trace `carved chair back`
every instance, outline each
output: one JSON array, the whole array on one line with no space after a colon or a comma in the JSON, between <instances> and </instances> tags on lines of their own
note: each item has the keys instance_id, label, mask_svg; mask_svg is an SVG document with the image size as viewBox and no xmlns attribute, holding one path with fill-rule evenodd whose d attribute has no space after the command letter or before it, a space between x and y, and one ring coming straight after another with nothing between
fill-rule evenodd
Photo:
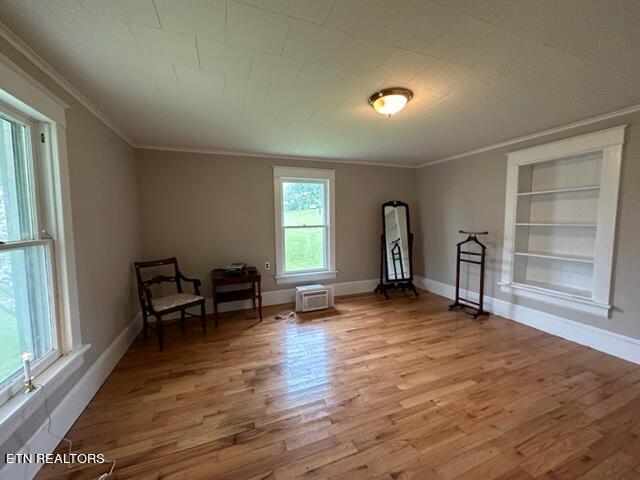
<instances>
[{"instance_id":1,"label":"carved chair back","mask_svg":"<svg viewBox=\"0 0 640 480\"><path fill-rule=\"evenodd\" d=\"M150 292L150 288L155 285L161 285L167 283L174 284L178 293L183 293L181 279L182 275L179 269L178 263L175 257L165 259L140 262L135 262L135 266L139 300L143 311L148 311L152 307L147 303L151 297ZM173 275L157 274L145 279L143 276L143 270L148 269L155 269L166 266L173 267Z\"/></svg>"}]
</instances>

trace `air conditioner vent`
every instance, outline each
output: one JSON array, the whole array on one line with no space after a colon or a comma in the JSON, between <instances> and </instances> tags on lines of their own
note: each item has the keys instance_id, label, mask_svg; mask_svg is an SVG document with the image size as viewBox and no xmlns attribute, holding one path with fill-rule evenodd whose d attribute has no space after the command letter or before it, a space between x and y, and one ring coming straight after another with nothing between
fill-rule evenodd
<instances>
[{"instance_id":1,"label":"air conditioner vent","mask_svg":"<svg viewBox=\"0 0 640 480\"><path fill-rule=\"evenodd\" d=\"M333 304L333 288L329 286L327 287L320 285L310 285L308 286L296 287L296 311L304 312L325 309L331 307Z\"/></svg>"}]
</instances>

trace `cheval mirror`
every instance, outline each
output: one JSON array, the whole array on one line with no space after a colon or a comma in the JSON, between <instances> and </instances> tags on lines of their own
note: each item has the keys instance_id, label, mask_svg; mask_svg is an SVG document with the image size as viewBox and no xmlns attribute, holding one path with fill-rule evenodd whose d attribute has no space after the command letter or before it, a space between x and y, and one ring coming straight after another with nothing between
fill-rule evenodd
<instances>
[{"instance_id":1,"label":"cheval mirror","mask_svg":"<svg viewBox=\"0 0 640 480\"><path fill-rule=\"evenodd\" d=\"M413 235L410 230L409 209L408 204L400 201L390 201L382 204L382 212L383 232L381 236L380 281L374 292L381 292L389 299L387 289L395 289L410 290L418 297L418 292L413 283L412 255Z\"/></svg>"}]
</instances>

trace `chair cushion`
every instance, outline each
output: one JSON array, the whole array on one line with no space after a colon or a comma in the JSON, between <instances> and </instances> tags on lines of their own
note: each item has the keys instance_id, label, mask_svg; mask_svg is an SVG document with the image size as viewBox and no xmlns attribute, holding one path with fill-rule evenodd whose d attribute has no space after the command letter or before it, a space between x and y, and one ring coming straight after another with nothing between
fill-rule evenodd
<instances>
[{"instance_id":1,"label":"chair cushion","mask_svg":"<svg viewBox=\"0 0 640 480\"><path fill-rule=\"evenodd\" d=\"M158 312L169 309L189 304L200 301L204 299L204 297L196 295L185 293L180 293L157 298L152 300L153 308Z\"/></svg>"}]
</instances>

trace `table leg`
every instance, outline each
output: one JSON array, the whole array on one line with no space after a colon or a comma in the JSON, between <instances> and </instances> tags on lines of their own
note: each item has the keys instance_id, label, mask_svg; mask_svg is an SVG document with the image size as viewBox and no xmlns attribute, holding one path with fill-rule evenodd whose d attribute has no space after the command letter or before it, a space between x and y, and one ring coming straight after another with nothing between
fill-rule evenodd
<instances>
[{"instance_id":1,"label":"table leg","mask_svg":"<svg viewBox=\"0 0 640 480\"><path fill-rule=\"evenodd\" d=\"M214 316L214 320L215 328L218 328L218 307L217 296L216 287L214 284L213 289L213 298Z\"/></svg>"},{"instance_id":2,"label":"table leg","mask_svg":"<svg viewBox=\"0 0 640 480\"><path fill-rule=\"evenodd\" d=\"M256 295L257 297L256 288L256 282L253 282L253 295L252 299L253 307L254 311L256 308Z\"/></svg>"},{"instance_id":3,"label":"table leg","mask_svg":"<svg viewBox=\"0 0 640 480\"><path fill-rule=\"evenodd\" d=\"M259 282L257 283L258 289L258 302L259 316L261 322L263 320L262 309L262 303L261 286L261 282Z\"/></svg>"}]
</instances>

